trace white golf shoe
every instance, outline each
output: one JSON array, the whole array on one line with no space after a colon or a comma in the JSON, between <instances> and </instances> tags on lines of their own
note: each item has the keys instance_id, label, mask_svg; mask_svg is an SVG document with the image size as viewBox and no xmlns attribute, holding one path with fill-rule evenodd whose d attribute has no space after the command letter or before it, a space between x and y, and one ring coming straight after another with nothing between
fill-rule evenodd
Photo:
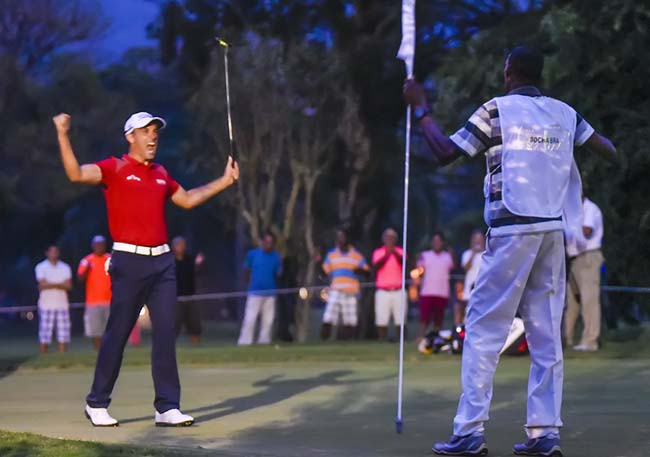
<instances>
[{"instance_id":1,"label":"white golf shoe","mask_svg":"<svg viewBox=\"0 0 650 457\"><path fill-rule=\"evenodd\" d=\"M118 421L109 415L107 408L94 408L86 405L85 410L85 415L89 420L93 426L98 427L115 427L119 425Z\"/></svg>"},{"instance_id":2,"label":"white golf shoe","mask_svg":"<svg viewBox=\"0 0 650 457\"><path fill-rule=\"evenodd\" d=\"M163 413L155 412L155 425L161 427L180 427L191 426L194 422L194 417L184 414L178 409L171 409Z\"/></svg>"}]
</instances>

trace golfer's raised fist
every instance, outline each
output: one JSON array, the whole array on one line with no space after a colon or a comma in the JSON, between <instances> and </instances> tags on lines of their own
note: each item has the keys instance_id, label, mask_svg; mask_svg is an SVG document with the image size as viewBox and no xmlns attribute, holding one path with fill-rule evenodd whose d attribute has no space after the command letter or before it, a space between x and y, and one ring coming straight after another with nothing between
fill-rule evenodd
<instances>
[{"instance_id":1,"label":"golfer's raised fist","mask_svg":"<svg viewBox=\"0 0 650 457\"><path fill-rule=\"evenodd\" d=\"M71 116L65 113L61 113L53 117L53 121L56 127L58 133L63 134L67 133L69 131L71 122Z\"/></svg>"}]
</instances>

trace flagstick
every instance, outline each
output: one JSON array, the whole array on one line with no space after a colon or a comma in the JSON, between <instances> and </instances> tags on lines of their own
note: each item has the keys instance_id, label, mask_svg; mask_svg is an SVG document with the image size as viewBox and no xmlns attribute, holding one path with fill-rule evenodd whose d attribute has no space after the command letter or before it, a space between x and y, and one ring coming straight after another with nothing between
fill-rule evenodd
<instances>
[{"instance_id":1,"label":"flagstick","mask_svg":"<svg viewBox=\"0 0 650 457\"><path fill-rule=\"evenodd\" d=\"M395 420L395 427L398 434L402 433L403 422L402 417L402 397L404 390L404 331L408 317L405 312L407 308L406 297L406 244L408 232L409 206L409 181L411 157L411 108L409 105L406 109L406 138L404 150L404 220L402 224L402 292L400 302L400 311L402 318L402 323L400 327L399 344L399 369L397 381L397 416ZM402 0L402 42L397 53L397 57L403 60L406 67L406 78L413 78L413 61L415 57L415 0Z\"/></svg>"},{"instance_id":2,"label":"flagstick","mask_svg":"<svg viewBox=\"0 0 650 457\"><path fill-rule=\"evenodd\" d=\"M403 427L402 412L403 390L403 376L404 344L405 328L407 317L405 313L406 289L406 262L408 223L409 178L410 174L410 148L411 126L411 107L408 105L406 115L405 159L404 180L404 205L403 222L402 245L402 278L400 308L400 315L403 319L400 331L399 365L398 372L398 398L396 424L396 432L401 435Z\"/></svg>"},{"instance_id":3,"label":"flagstick","mask_svg":"<svg viewBox=\"0 0 650 457\"><path fill-rule=\"evenodd\" d=\"M398 396L397 415L395 420L397 433L401 435L403 427L402 411L403 395L403 373L404 351L404 335L407 319L405 315L406 305L406 256L407 248L409 186L410 164L411 109L409 105L406 115L404 186L404 206L403 223L402 246L403 250L402 257L402 276L400 310L403 321L400 331L400 337L398 383ZM412 78L415 52L416 36L416 23L415 18L416 0L402 0L402 40L397 57L404 61L406 68L407 78Z\"/></svg>"}]
</instances>

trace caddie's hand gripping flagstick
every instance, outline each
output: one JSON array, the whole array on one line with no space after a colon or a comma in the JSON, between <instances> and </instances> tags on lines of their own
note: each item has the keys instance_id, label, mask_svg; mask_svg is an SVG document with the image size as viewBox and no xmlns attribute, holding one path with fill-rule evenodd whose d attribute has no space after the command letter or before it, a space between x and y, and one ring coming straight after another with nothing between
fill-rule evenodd
<instances>
[{"instance_id":1,"label":"caddie's hand gripping flagstick","mask_svg":"<svg viewBox=\"0 0 650 457\"><path fill-rule=\"evenodd\" d=\"M228 130L230 145L230 155L233 159L233 166L236 161L235 152L235 143L234 139L232 118L231 109L229 77L228 53L231 45L220 37L215 37L215 41L224 49L224 63L225 83L226 93L227 115Z\"/></svg>"},{"instance_id":2,"label":"caddie's hand gripping flagstick","mask_svg":"<svg viewBox=\"0 0 650 457\"><path fill-rule=\"evenodd\" d=\"M403 427L402 411L403 395L403 372L404 350L404 330L406 322L405 304L406 296L406 265L409 188L411 120L411 107L408 105L406 113L405 154L404 179L404 203L402 245L403 250L402 261L402 274L400 311L403 321L400 327L399 362L398 373L398 385L397 414L395 420L396 432L401 435ZM412 78L415 47L415 6L416 0L402 0L402 41L397 57L405 61L407 78Z\"/></svg>"}]
</instances>

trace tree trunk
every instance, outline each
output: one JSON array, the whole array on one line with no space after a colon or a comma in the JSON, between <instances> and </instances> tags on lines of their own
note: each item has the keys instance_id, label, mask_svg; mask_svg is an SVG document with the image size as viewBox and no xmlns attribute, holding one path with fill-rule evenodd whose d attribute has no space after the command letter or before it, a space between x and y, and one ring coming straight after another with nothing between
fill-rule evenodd
<instances>
[{"instance_id":1,"label":"tree trunk","mask_svg":"<svg viewBox=\"0 0 650 457\"><path fill-rule=\"evenodd\" d=\"M315 245L313 234L313 228L314 218L312 212L313 194L316 182L321 172L317 170L311 174L304 177L305 197L305 239L304 239L308 257L308 262L303 283L307 286L313 286L315 281L316 273L316 262L314 261ZM296 335L298 342L305 342L309 332L309 325L311 305L311 294L306 300L300 299L296 307Z\"/></svg>"},{"instance_id":2,"label":"tree trunk","mask_svg":"<svg viewBox=\"0 0 650 457\"><path fill-rule=\"evenodd\" d=\"M311 306L311 300L315 294L311 294L305 299L299 298L295 310L296 340L301 343L305 343L309 334ZM311 260L307 266L304 282L308 287L314 284L316 268L316 263Z\"/></svg>"}]
</instances>

